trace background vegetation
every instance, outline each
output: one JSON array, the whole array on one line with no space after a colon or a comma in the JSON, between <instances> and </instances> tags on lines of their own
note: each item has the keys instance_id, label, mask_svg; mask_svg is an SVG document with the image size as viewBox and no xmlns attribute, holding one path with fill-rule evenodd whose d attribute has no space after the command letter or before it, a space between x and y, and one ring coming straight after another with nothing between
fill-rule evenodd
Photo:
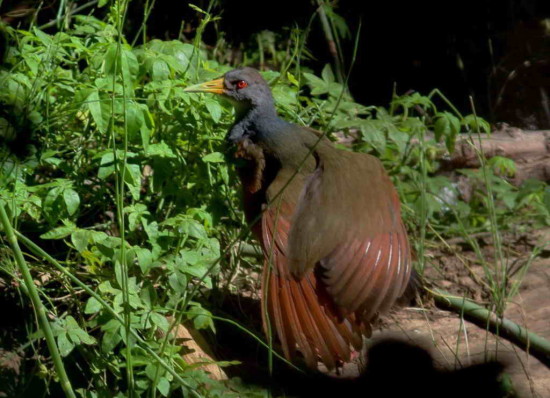
<instances>
[{"instance_id":1,"label":"background vegetation","mask_svg":"<svg viewBox=\"0 0 550 398\"><path fill-rule=\"evenodd\" d=\"M2 227L0 254L0 289L8 314L0 331L1 349L13 356L12 369L0 373L0 391L10 396L59 394L62 387L68 396L97 397L128 396L261 396L266 392L234 380L215 382L200 368L181 359L182 345L167 332L185 321L216 336L216 307L222 295L244 291L256 295L259 261L250 253L250 237L241 212L235 174L225 158L224 136L233 119L231 107L215 98L182 92L185 86L219 76L233 67L223 40L215 47L203 45L202 32L219 19L212 12L191 5L198 20L194 37L188 41L149 39L147 18L154 1L145 5L142 23L135 37L125 35L129 2L97 2L104 16L75 14L60 1L58 18L49 26L0 27L6 45L0 70L0 135L3 145L0 157L0 212ZM416 251L420 273L428 265L424 252L459 236L475 251L485 270L483 280L491 308L501 314L522 279L509 276L527 271L529 261L519 268L508 263L501 233L512 228L526 230L550 224L550 191L544 183L531 180L516 188L505 179L514 173L514 163L503 158L482 159L483 168L442 174L440 159L453 150L457 136L464 134L475 140L490 132L490 125L472 111L462 115L437 89L429 93L395 93L387 107L365 106L355 102L345 87L355 54L340 54L317 75L308 66L308 28L289 31L286 40L276 40L268 31L258 37L258 47L247 51L244 64L273 66L263 72L273 90L280 114L288 120L325 131L355 134L352 149L374 154L382 160L397 185L404 207L404 215ZM343 40L347 36L345 22L328 6L325 10L326 32ZM486 259L473 236L488 231L494 239L494 255ZM456 172L468 177L473 190L467 202L456 185Z\"/></svg>"}]
</instances>

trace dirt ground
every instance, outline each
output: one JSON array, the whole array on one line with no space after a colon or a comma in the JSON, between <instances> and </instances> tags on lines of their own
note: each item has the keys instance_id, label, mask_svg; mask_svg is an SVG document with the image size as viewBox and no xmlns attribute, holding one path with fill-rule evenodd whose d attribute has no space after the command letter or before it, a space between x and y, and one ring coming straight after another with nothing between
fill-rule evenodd
<instances>
[{"instance_id":1,"label":"dirt ground","mask_svg":"<svg viewBox=\"0 0 550 398\"><path fill-rule=\"evenodd\" d=\"M535 358L507 341L467 321L461 320L459 315L439 309L428 303L424 308L414 307L405 308L394 312L381 321L381 327L373 334L373 339L393 337L407 341L424 348L430 352L437 366L443 369L452 369L479 363L491 358L503 362L517 392L520 397L550 397L550 370ZM540 336L550 339L550 252L542 252L540 257L534 260L524 277L518 293L507 306L505 316ZM476 280L483 272L480 266L476 266L472 253L463 252L459 255L464 257L466 262L459 261L456 256L447 256L443 252L432 256L432 263L438 265L427 270L426 276L437 286L458 295L465 295L482 302L488 298L488 292ZM514 245L516 257L510 260L518 259L517 265L527 258L530 243L523 240ZM540 241L542 236L547 242L550 235L549 231L545 231L532 238ZM489 253L492 248L488 247L483 251Z\"/></svg>"}]
</instances>

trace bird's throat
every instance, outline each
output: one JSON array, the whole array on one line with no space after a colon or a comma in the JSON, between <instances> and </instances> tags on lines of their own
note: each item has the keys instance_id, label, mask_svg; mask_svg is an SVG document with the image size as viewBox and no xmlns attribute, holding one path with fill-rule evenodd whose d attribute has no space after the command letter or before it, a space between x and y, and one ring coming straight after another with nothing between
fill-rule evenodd
<instances>
[{"instance_id":1,"label":"bird's throat","mask_svg":"<svg viewBox=\"0 0 550 398\"><path fill-rule=\"evenodd\" d=\"M247 138L254 140L254 137L272 131L283 121L278 118L274 105L268 103L264 103L260 105L240 104L235 105L236 116L236 120L234 124L227 134L226 138L230 143L234 144L238 143Z\"/></svg>"}]
</instances>

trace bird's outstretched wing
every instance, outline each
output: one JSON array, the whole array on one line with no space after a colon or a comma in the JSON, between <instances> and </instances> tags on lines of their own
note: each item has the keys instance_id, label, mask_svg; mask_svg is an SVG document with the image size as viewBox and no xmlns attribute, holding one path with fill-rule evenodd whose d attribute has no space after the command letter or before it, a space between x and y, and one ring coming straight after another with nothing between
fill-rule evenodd
<instances>
[{"instance_id":1,"label":"bird's outstretched wing","mask_svg":"<svg viewBox=\"0 0 550 398\"><path fill-rule=\"evenodd\" d=\"M317 160L317 167L306 183L297 204L289 234L288 265L292 273L299 277L311 269L319 268L323 283L342 315L354 313L358 319L368 322L378 313L387 310L404 291L409 281L411 270L411 256L405 228L401 219L399 197L379 160L369 155L321 148L314 153Z\"/></svg>"},{"instance_id":2,"label":"bird's outstretched wing","mask_svg":"<svg viewBox=\"0 0 550 398\"><path fill-rule=\"evenodd\" d=\"M399 201L394 188L378 160L367 155L336 151L331 147L332 153L314 152L318 164L311 176L296 175L283 193L278 194L290 177L290 173L283 171L271 185L266 194L269 207L264 210L261 224L263 250L269 266L264 267L264 296L266 300L264 324L268 321L279 337L285 356L291 360L296 351L300 351L309 366L316 367L318 357L330 369L349 360L351 348L360 349L362 342L361 334L370 334L370 321L376 314L389 308L403 292L409 280L411 269L410 252L405 229L401 220Z\"/></svg>"},{"instance_id":3,"label":"bird's outstretched wing","mask_svg":"<svg viewBox=\"0 0 550 398\"><path fill-rule=\"evenodd\" d=\"M283 197L276 204L266 209L263 214L261 223L262 235L261 239L266 262L263 275L262 292L265 303L262 307L265 328L276 332L286 359L295 360L297 350L301 352L306 363L311 368L317 368L319 358L330 370L350 360L351 348L360 349L362 345L362 335L370 333L365 326L356 321L354 315L343 318L339 316L326 291L312 270L298 278L291 274L286 256L288 236L293 210L292 200L288 201Z\"/></svg>"}]
</instances>

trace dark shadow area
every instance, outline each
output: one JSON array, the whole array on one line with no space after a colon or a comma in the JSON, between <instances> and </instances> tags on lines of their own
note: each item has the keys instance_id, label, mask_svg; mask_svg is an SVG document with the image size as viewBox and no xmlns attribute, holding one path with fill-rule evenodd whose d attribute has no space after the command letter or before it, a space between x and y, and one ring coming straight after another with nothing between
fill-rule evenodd
<instances>
[{"instance_id":1,"label":"dark shadow area","mask_svg":"<svg viewBox=\"0 0 550 398\"><path fill-rule=\"evenodd\" d=\"M222 359L240 360L242 364L224 368L230 377L240 377L245 383L258 385L271 389L275 396L302 397L418 397L434 398L439 397L459 398L468 397L499 398L516 396L506 378L504 364L494 361L451 370L441 369L436 365L430 353L425 349L397 339L385 339L375 340L367 353L366 367L359 377L338 378L313 372L299 372L274 356L272 377L269 373L267 350L249 335L227 322L217 322L216 349ZM240 323L245 325L257 335L262 336L258 304L256 300L230 295L222 307L226 312L224 317L241 314Z\"/></svg>"}]
</instances>

